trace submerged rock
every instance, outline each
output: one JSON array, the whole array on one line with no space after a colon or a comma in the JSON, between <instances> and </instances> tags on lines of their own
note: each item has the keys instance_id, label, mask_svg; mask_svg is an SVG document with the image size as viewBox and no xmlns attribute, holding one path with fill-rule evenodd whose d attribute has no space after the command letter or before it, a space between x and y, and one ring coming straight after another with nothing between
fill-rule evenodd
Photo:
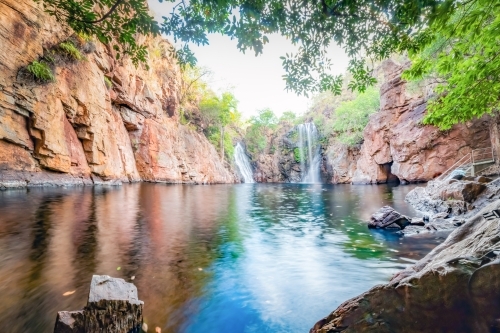
<instances>
[{"instance_id":1,"label":"submerged rock","mask_svg":"<svg viewBox=\"0 0 500 333\"><path fill-rule=\"evenodd\" d=\"M376 286L363 294L345 302L329 315L318 322L310 331L312 333L347 332L403 332L407 333L428 332L498 332L500 319L500 231L498 227L500 223L499 215L490 212L500 209L500 200L496 200L477 213L456 230L440 245L414 265L395 275L388 284Z\"/></svg>"},{"instance_id":2,"label":"submerged rock","mask_svg":"<svg viewBox=\"0 0 500 333\"><path fill-rule=\"evenodd\" d=\"M411 219L399 213L389 206L384 206L371 216L368 226L369 228L386 229L403 229L407 226L411 224Z\"/></svg>"},{"instance_id":3,"label":"submerged rock","mask_svg":"<svg viewBox=\"0 0 500 333\"><path fill-rule=\"evenodd\" d=\"M58 312L54 333L98 333L103 332L122 333L141 332L141 328L143 323L143 302L138 299L137 290L134 284L125 282L123 279L113 278L106 275L94 275L91 284L87 306L83 310L77 311L62 311Z\"/></svg>"}]
</instances>

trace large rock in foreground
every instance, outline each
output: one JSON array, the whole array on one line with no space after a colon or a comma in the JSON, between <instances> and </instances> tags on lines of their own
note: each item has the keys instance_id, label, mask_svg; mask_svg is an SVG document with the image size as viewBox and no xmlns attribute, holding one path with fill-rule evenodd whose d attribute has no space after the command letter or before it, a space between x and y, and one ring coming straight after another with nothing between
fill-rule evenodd
<instances>
[{"instance_id":1,"label":"large rock in foreground","mask_svg":"<svg viewBox=\"0 0 500 333\"><path fill-rule=\"evenodd\" d=\"M429 333L436 332L474 332L479 333L500 332L500 250L500 231L498 227L500 220L494 210L500 209L500 199L483 209L450 235L447 240L414 265L394 276L388 284L376 286L369 291L342 304L332 313L320 321L311 329L310 333L355 332L400 332L411 333L424 332Z\"/></svg>"},{"instance_id":2,"label":"large rock in foreground","mask_svg":"<svg viewBox=\"0 0 500 333\"><path fill-rule=\"evenodd\" d=\"M115 278L104 275L94 275L92 279L87 306L83 310L77 311L62 311L58 313L54 333L99 333L103 332L116 333L131 333L140 332L143 320L143 302L138 299L137 290L134 284L125 282L123 279Z\"/></svg>"}]
</instances>

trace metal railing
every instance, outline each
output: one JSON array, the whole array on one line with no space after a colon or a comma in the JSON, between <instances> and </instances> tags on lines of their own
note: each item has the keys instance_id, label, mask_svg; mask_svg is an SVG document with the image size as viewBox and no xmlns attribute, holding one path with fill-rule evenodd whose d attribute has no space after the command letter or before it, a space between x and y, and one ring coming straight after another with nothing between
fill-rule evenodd
<instances>
[{"instance_id":1,"label":"metal railing","mask_svg":"<svg viewBox=\"0 0 500 333\"><path fill-rule=\"evenodd\" d=\"M471 169L474 174L474 166L479 165L495 162L495 155L493 147L487 147L483 148L475 149L468 153L463 156L449 168L439 176L434 179L440 181L444 180L449 177L452 172L456 170L461 170L466 175Z\"/></svg>"},{"instance_id":2,"label":"metal railing","mask_svg":"<svg viewBox=\"0 0 500 333\"><path fill-rule=\"evenodd\" d=\"M493 162L494 160L494 154L493 147L489 147L485 148L482 148L473 150L471 156L472 154L472 163L475 164L479 164Z\"/></svg>"},{"instance_id":3,"label":"metal railing","mask_svg":"<svg viewBox=\"0 0 500 333\"><path fill-rule=\"evenodd\" d=\"M441 181L447 178L454 170L461 169L465 167L470 166L472 163L472 155L471 153L467 153L461 158L456 162L448 169L434 180Z\"/></svg>"}]
</instances>

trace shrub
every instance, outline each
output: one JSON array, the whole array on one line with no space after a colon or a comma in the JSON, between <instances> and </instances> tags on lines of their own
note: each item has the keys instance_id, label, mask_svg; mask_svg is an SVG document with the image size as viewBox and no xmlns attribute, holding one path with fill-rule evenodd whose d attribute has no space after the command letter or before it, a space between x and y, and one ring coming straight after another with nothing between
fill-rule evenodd
<instances>
[{"instance_id":1,"label":"shrub","mask_svg":"<svg viewBox=\"0 0 500 333\"><path fill-rule=\"evenodd\" d=\"M234 156L233 135L229 131L224 133L224 138L223 142L224 150L224 154L229 161L233 161ZM210 127L206 129L207 137L210 143L216 147L220 147L220 143L221 133L218 127L214 126L210 126Z\"/></svg>"},{"instance_id":2,"label":"shrub","mask_svg":"<svg viewBox=\"0 0 500 333\"><path fill-rule=\"evenodd\" d=\"M342 102L339 107L335 110L335 114L333 124L333 129L336 133L337 139L341 142L348 145L354 145L361 142L363 137L363 131L369 120L369 116L377 111L380 105L380 98L378 90L372 87L366 90L366 92L358 95L354 100L346 102Z\"/></svg>"},{"instance_id":3,"label":"shrub","mask_svg":"<svg viewBox=\"0 0 500 333\"><path fill-rule=\"evenodd\" d=\"M33 61L33 62L29 64L26 68L28 72L32 74L36 80L44 82L53 81L55 80L55 78L50 67L44 62L40 61Z\"/></svg>"},{"instance_id":4,"label":"shrub","mask_svg":"<svg viewBox=\"0 0 500 333\"><path fill-rule=\"evenodd\" d=\"M245 138L246 147L248 151L252 156L254 158L260 153L264 152L267 142L267 138L265 134L265 130L260 124L252 123L247 129L246 133Z\"/></svg>"},{"instance_id":5,"label":"shrub","mask_svg":"<svg viewBox=\"0 0 500 333\"><path fill-rule=\"evenodd\" d=\"M267 145L267 136L269 136L271 132L277 128L278 120L273 111L269 109L263 109L258 111L258 116L253 116L250 120L250 124L246 131L245 138L246 146L252 157L256 157L257 154L264 152Z\"/></svg>"},{"instance_id":6,"label":"shrub","mask_svg":"<svg viewBox=\"0 0 500 333\"><path fill-rule=\"evenodd\" d=\"M180 109L179 116L179 120L180 124L184 125L188 125L189 124L189 120L187 118L186 114L183 109Z\"/></svg>"},{"instance_id":7,"label":"shrub","mask_svg":"<svg viewBox=\"0 0 500 333\"><path fill-rule=\"evenodd\" d=\"M75 60L81 60L85 58L84 56L76 46L71 41L67 41L59 44L58 47L66 56Z\"/></svg>"},{"instance_id":8,"label":"shrub","mask_svg":"<svg viewBox=\"0 0 500 333\"><path fill-rule=\"evenodd\" d=\"M301 163L301 156L300 149L301 148L298 147L294 148L293 152L294 154L294 158L297 163Z\"/></svg>"}]
</instances>

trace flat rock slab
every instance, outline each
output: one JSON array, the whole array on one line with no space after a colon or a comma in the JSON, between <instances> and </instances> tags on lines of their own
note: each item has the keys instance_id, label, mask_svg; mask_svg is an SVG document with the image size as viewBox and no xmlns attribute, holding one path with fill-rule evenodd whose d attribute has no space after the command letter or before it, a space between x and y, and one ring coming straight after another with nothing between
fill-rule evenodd
<instances>
[{"instance_id":1,"label":"flat rock slab","mask_svg":"<svg viewBox=\"0 0 500 333\"><path fill-rule=\"evenodd\" d=\"M140 333L143 322L143 302L138 299L137 289L134 284L125 281L119 278L115 278L105 275L94 275L92 279L87 306L82 310L78 311L62 311L58 313L54 333Z\"/></svg>"},{"instance_id":2,"label":"flat rock slab","mask_svg":"<svg viewBox=\"0 0 500 333\"><path fill-rule=\"evenodd\" d=\"M92 279L88 301L90 303L97 303L102 300L111 301L126 301L132 304L143 304L143 302L138 299L138 294L136 286L134 284L126 282L122 279L118 278L113 278L106 275L94 275Z\"/></svg>"},{"instance_id":3,"label":"flat rock slab","mask_svg":"<svg viewBox=\"0 0 500 333\"><path fill-rule=\"evenodd\" d=\"M441 200L457 200L464 201L470 203L476 200L479 195L488 187L482 183L474 182L466 182L456 181L454 182L449 182L447 186L442 188L439 194Z\"/></svg>"}]
</instances>

